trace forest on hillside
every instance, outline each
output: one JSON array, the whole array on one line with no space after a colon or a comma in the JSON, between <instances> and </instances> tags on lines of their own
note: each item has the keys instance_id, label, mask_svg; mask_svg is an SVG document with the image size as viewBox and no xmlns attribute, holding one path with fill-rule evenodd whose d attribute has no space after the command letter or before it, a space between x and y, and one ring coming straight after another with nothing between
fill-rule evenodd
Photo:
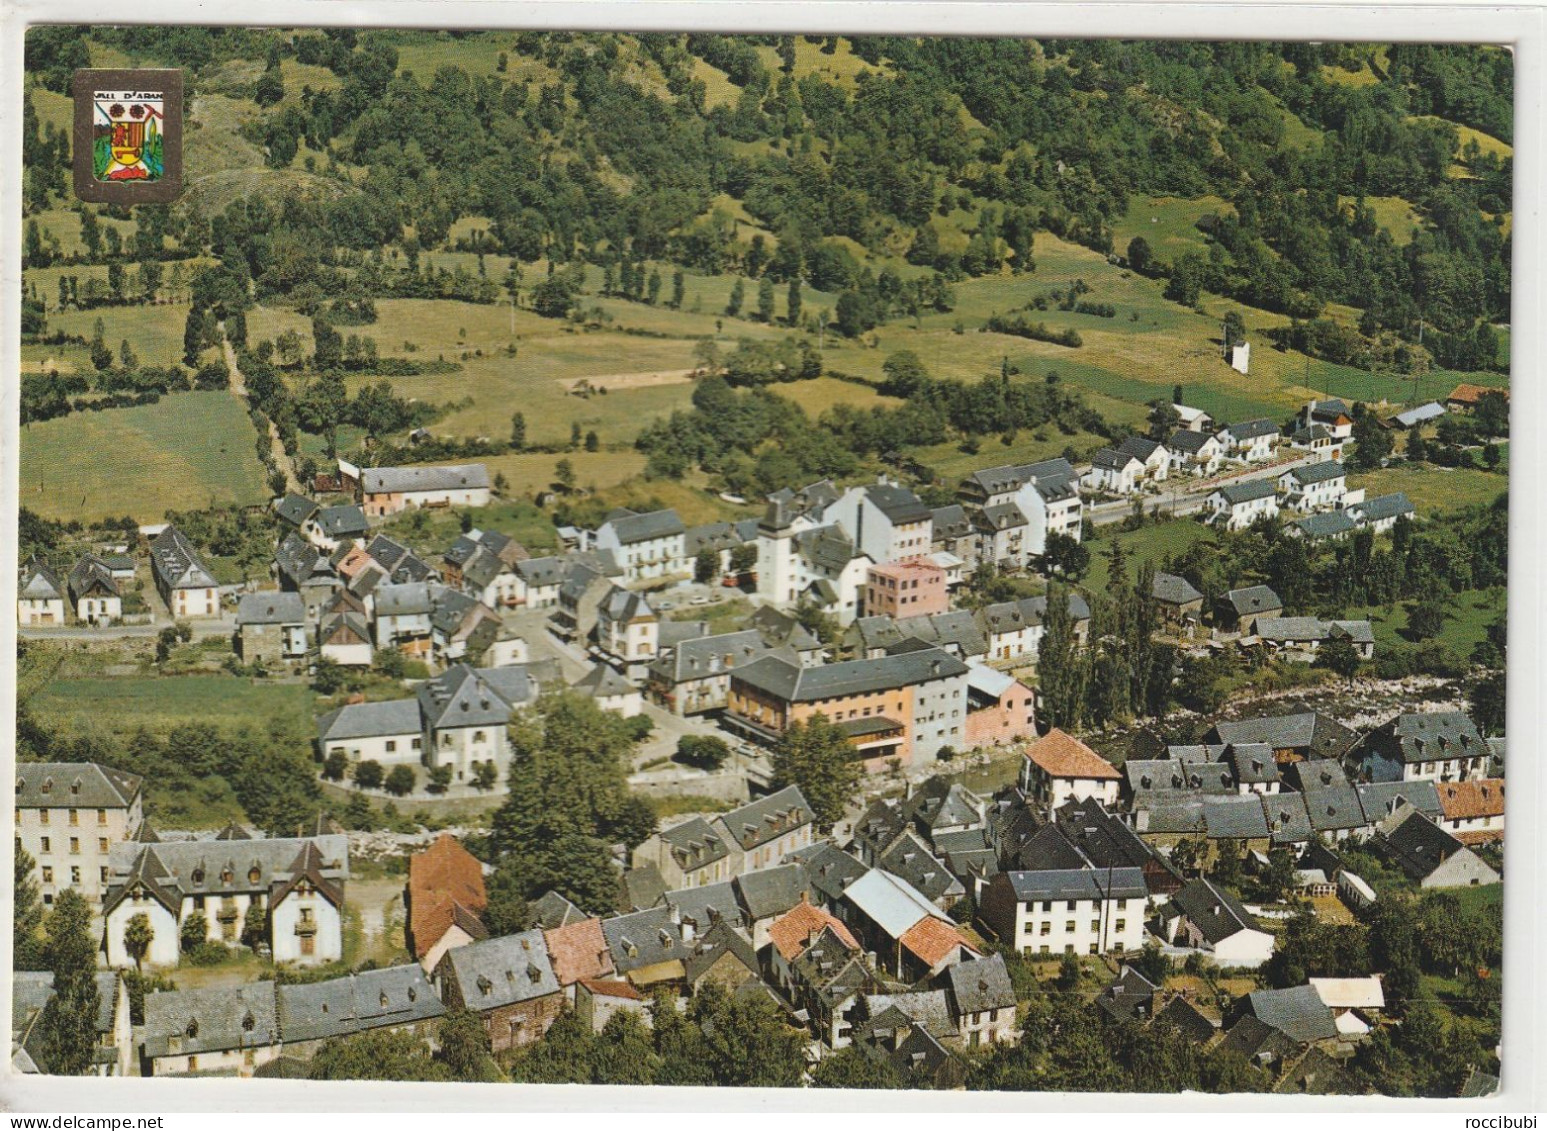
<instances>
[{"instance_id":1,"label":"forest on hillside","mask_svg":"<svg viewBox=\"0 0 1547 1131\"><path fill-rule=\"evenodd\" d=\"M468 216L482 221L460 244L533 262L599 264L624 294L646 290L645 260L838 293L837 331L857 335L943 294L953 280L1035 269L1031 237L1040 230L1100 251L1144 274L1168 278L1167 297L1191 305L1204 290L1294 318L1294 347L1339 361L1382 336L1423 346L1442 368L1481 369L1500 365L1492 325L1509 317L1511 157L1475 137L1511 140L1512 57L1487 46L1168 42L1006 39L510 33L493 73L470 73L450 61L422 74L401 66L399 47L426 33L58 26L29 32L25 62L41 89L66 92L72 70L90 61L86 39L188 70L187 98L232 59L254 61L250 94L264 113L243 127L271 169L291 169L304 147L308 172L347 191L258 195L211 215L180 204L154 222L154 239L165 256L214 255L232 285L207 289L285 299L301 288L393 294L403 281L356 271L362 255L390 247L409 256L453 244L452 227ZM1116 247L1113 226L1136 193L1216 197L1223 203L1206 219L1207 252L1164 257L1138 238ZM27 209L38 213L65 196L70 139L29 106L23 135ZM847 83L795 70L797 40L855 63ZM1372 198L1403 198L1422 221L1403 241L1376 221ZM287 59L333 79L287 93L281 71ZM728 196L770 237L741 238L741 221L715 205ZM870 262L899 256L923 272L920 284ZM546 312L564 313L571 301L561 274L548 293ZM1356 308L1357 324L1331 327L1329 305ZM492 302L496 288L468 285L458 297ZM39 266L51 251L28 236L29 265ZM943 219L964 209L972 219L959 231Z\"/></svg>"}]
</instances>

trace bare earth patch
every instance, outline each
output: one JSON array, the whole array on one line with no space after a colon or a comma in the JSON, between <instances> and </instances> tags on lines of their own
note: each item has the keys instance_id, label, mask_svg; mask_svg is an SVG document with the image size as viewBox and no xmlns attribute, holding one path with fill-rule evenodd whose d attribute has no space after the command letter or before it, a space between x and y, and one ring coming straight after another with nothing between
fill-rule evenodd
<instances>
[{"instance_id":1,"label":"bare earth patch","mask_svg":"<svg viewBox=\"0 0 1547 1131\"><path fill-rule=\"evenodd\" d=\"M579 378L561 379L557 383L567 391L573 392L585 385L594 390L606 389L610 391L691 383L692 375L679 370L610 374Z\"/></svg>"}]
</instances>

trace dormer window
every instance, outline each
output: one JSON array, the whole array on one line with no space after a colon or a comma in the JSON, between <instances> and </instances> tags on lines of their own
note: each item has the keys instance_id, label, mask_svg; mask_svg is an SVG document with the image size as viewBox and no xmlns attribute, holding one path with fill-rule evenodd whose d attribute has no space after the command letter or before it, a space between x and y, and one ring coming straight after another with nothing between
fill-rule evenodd
<instances>
[{"instance_id":1,"label":"dormer window","mask_svg":"<svg viewBox=\"0 0 1547 1131\"><path fill-rule=\"evenodd\" d=\"M261 878L261 870L256 864L248 871L248 881L253 884L257 884Z\"/></svg>"},{"instance_id":2,"label":"dormer window","mask_svg":"<svg viewBox=\"0 0 1547 1131\"><path fill-rule=\"evenodd\" d=\"M185 1034L188 1039L193 1039L197 1037L199 1029L198 1023L196 1018L191 1018L185 1030Z\"/></svg>"},{"instance_id":3,"label":"dormer window","mask_svg":"<svg viewBox=\"0 0 1547 1131\"><path fill-rule=\"evenodd\" d=\"M47 794L51 793L53 783L51 778L45 778L41 790L42 793Z\"/></svg>"},{"instance_id":4,"label":"dormer window","mask_svg":"<svg viewBox=\"0 0 1547 1131\"><path fill-rule=\"evenodd\" d=\"M388 1006L388 994L383 990L379 995L379 1006L384 1009Z\"/></svg>"},{"instance_id":5,"label":"dormer window","mask_svg":"<svg viewBox=\"0 0 1547 1131\"><path fill-rule=\"evenodd\" d=\"M234 881L234 873L232 869L228 867L222 870L220 878L222 883L229 885Z\"/></svg>"},{"instance_id":6,"label":"dormer window","mask_svg":"<svg viewBox=\"0 0 1547 1131\"><path fill-rule=\"evenodd\" d=\"M491 980L486 976L480 975L477 981L477 985L482 995L486 996L491 993L493 984Z\"/></svg>"},{"instance_id":7,"label":"dormer window","mask_svg":"<svg viewBox=\"0 0 1547 1131\"><path fill-rule=\"evenodd\" d=\"M251 1032L255 1026L255 1017L249 1012L244 1015L242 1022L242 1027L245 1032Z\"/></svg>"},{"instance_id":8,"label":"dormer window","mask_svg":"<svg viewBox=\"0 0 1547 1131\"><path fill-rule=\"evenodd\" d=\"M196 867L191 874L191 879L194 885L203 885L205 880L205 873L202 867Z\"/></svg>"}]
</instances>

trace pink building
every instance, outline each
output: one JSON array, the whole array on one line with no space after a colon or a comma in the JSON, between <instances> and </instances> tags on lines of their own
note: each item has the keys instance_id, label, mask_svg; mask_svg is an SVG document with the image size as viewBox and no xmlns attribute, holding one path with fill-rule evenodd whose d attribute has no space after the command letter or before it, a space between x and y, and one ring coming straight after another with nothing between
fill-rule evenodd
<instances>
[{"instance_id":1,"label":"pink building","mask_svg":"<svg viewBox=\"0 0 1547 1131\"><path fill-rule=\"evenodd\" d=\"M862 616L888 616L895 619L943 613L950 610L946 570L926 558L914 557L872 566L868 571L864 590Z\"/></svg>"}]
</instances>

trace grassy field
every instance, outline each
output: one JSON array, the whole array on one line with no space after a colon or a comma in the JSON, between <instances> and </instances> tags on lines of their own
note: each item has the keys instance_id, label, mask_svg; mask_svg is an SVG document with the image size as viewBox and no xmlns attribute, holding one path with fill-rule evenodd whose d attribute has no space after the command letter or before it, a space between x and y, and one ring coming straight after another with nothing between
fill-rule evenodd
<instances>
[{"instance_id":1,"label":"grassy field","mask_svg":"<svg viewBox=\"0 0 1547 1131\"><path fill-rule=\"evenodd\" d=\"M263 504L269 495L255 452L256 433L237 399L224 392L174 394L155 404L90 413L77 413L22 428L20 443L20 503L48 518L88 520L130 514L144 522L160 519L168 509L185 509L218 504Z\"/></svg>"},{"instance_id":2,"label":"grassy field","mask_svg":"<svg viewBox=\"0 0 1547 1131\"><path fill-rule=\"evenodd\" d=\"M1377 471L1349 475L1348 486L1352 489L1365 488L1369 498L1404 491L1416 507L1420 519L1437 511L1460 509L1474 504L1490 502L1508 488L1507 476L1494 472L1461 468L1442 468L1424 464L1417 465L1405 463Z\"/></svg>"},{"instance_id":3,"label":"grassy field","mask_svg":"<svg viewBox=\"0 0 1547 1131\"><path fill-rule=\"evenodd\" d=\"M1116 524L1098 529L1099 535L1086 540L1085 544L1091 554L1090 570L1080 584L1083 589L1092 594L1104 591L1108 582L1109 567L1106 555L1114 544L1120 544L1127 554L1130 579L1135 575L1141 562L1148 561L1158 568L1165 557L1182 552L1197 542L1209 540L1213 533L1212 529L1190 518L1180 518L1173 521L1146 525L1133 532L1121 532Z\"/></svg>"},{"instance_id":4,"label":"grassy field","mask_svg":"<svg viewBox=\"0 0 1547 1131\"><path fill-rule=\"evenodd\" d=\"M1204 234L1195 226L1198 218L1216 212L1222 215L1233 213L1233 207L1221 198L1212 196L1191 199L1170 197L1136 196L1131 200L1127 213L1113 226L1114 246L1119 254L1124 254L1131 239L1142 236L1161 260L1172 261L1187 251L1206 253L1207 243Z\"/></svg>"},{"instance_id":5,"label":"grassy field","mask_svg":"<svg viewBox=\"0 0 1547 1131\"><path fill-rule=\"evenodd\" d=\"M1468 656L1476 645L1486 638L1486 630L1506 609L1506 591L1501 588L1465 592L1454 596L1448 607L1450 614L1437 640L1462 657ZM1389 612L1383 605L1349 609L1346 619L1368 619L1372 622L1378 648L1409 645L1415 643L1404 636L1410 609L1410 603L1398 603Z\"/></svg>"},{"instance_id":6,"label":"grassy field","mask_svg":"<svg viewBox=\"0 0 1547 1131\"><path fill-rule=\"evenodd\" d=\"M798 404L813 420L829 409L840 404L847 405L864 410L875 407L894 408L904 402L896 398L879 394L869 387L828 377L773 386L773 390L779 395Z\"/></svg>"},{"instance_id":7,"label":"grassy field","mask_svg":"<svg viewBox=\"0 0 1547 1131\"><path fill-rule=\"evenodd\" d=\"M73 310L49 315L49 330L80 336L90 341L95 331L95 324L100 319L103 324L104 342L117 354L122 341L127 339L142 365L163 366L182 365L183 339L188 310L183 304L102 307L84 311Z\"/></svg>"},{"instance_id":8,"label":"grassy field","mask_svg":"<svg viewBox=\"0 0 1547 1131\"><path fill-rule=\"evenodd\" d=\"M388 519L382 528L383 533L421 549L433 558L451 545L462 532L462 516L468 516L473 526L498 531L516 539L536 557L557 547L557 537L552 521L530 502L523 499L504 499L482 508L418 509L403 512Z\"/></svg>"},{"instance_id":9,"label":"grassy field","mask_svg":"<svg viewBox=\"0 0 1547 1131\"><path fill-rule=\"evenodd\" d=\"M528 496L555 488L557 462L568 459L573 467L577 486L588 491L610 488L637 478L643 471L646 456L634 450L629 449L620 451L576 452L563 455L543 453L508 454L484 460L491 474L504 474L509 483L509 494Z\"/></svg>"},{"instance_id":10,"label":"grassy field","mask_svg":"<svg viewBox=\"0 0 1547 1131\"><path fill-rule=\"evenodd\" d=\"M1513 149L1510 144L1472 127L1430 115L1409 117L1410 121L1444 122L1455 127L1458 134L1458 154L1468 141L1475 140L1482 152L1492 154L1500 158L1513 156Z\"/></svg>"},{"instance_id":11,"label":"grassy field","mask_svg":"<svg viewBox=\"0 0 1547 1131\"><path fill-rule=\"evenodd\" d=\"M208 722L222 727L248 723L262 730L274 718L310 720L316 697L304 685L268 683L223 675L189 675L56 680L44 686L29 702L42 719L57 719L79 729L107 728L127 732L142 726L162 734L183 723Z\"/></svg>"},{"instance_id":12,"label":"grassy field","mask_svg":"<svg viewBox=\"0 0 1547 1131\"><path fill-rule=\"evenodd\" d=\"M1408 201L1399 197L1366 197L1365 202L1374 212L1377 224L1388 231L1397 245L1404 246L1411 242L1413 229L1422 226L1422 218ZM1339 198L1340 204L1346 207L1353 204L1357 198L1344 196Z\"/></svg>"}]
</instances>

